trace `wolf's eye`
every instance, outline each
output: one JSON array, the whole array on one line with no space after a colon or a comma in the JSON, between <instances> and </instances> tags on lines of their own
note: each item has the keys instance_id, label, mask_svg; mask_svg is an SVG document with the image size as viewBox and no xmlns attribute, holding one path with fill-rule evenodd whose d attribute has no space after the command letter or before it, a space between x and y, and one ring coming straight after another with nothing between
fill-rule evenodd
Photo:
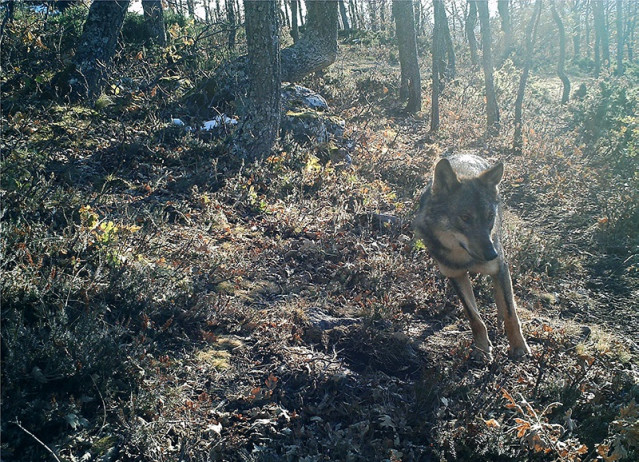
<instances>
[{"instance_id":1,"label":"wolf's eye","mask_svg":"<svg viewBox=\"0 0 639 462\"><path fill-rule=\"evenodd\" d=\"M471 215L466 213L460 215L460 219L465 223L470 223L472 219Z\"/></svg>"}]
</instances>

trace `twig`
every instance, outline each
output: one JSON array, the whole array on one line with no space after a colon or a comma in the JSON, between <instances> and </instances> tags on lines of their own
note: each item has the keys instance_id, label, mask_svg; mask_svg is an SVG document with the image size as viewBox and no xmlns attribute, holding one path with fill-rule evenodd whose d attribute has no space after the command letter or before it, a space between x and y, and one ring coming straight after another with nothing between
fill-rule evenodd
<instances>
[{"instance_id":1,"label":"twig","mask_svg":"<svg viewBox=\"0 0 639 462\"><path fill-rule=\"evenodd\" d=\"M57 462L61 462L61 461L52 449L43 442L32 433L21 425L17 418L14 422L10 422L15 424L16 425L28 435L32 437L32 438L46 449L54 458Z\"/></svg>"},{"instance_id":2,"label":"twig","mask_svg":"<svg viewBox=\"0 0 639 462\"><path fill-rule=\"evenodd\" d=\"M106 405L103 397L98 386L97 385L95 380L91 374L90 377L97 391L102 403L103 409L103 420L102 425L98 433L101 433L104 428L105 428L106 424L107 416Z\"/></svg>"}]
</instances>

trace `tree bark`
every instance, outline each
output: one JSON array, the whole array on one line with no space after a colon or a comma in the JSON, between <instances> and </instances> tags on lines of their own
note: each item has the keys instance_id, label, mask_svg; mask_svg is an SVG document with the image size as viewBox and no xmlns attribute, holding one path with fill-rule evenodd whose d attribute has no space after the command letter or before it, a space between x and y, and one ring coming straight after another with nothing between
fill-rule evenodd
<instances>
[{"instance_id":1,"label":"tree bark","mask_svg":"<svg viewBox=\"0 0 639 462\"><path fill-rule=\"evenodd\" d=\"M469 10L465 25L465 32L468 40L470 51L471 58L471 62L473 66L477 66L479 63L478 46L475 34L475 30L477 17L477 6L475 0L468 0Z\"/></svg>"},{"instance_id":2,"label":"tree bark","mask_svg":"<svg viewBox=\"0 0 639 462\"><path fill-rule=\"evenodd\" d=\"M440 125L439 102L439 98L441 90L441 78L444 66L443 61L443 52L444 46L442 34L442 23L441 25L442 16L438 10L443 7L440 0L433 0L434 22L431 55L432 53L432 84L431 107L431 113L430 128L431 132L437 131Z\"/></svg>"},{"instance_id":3,"label":"tree bark","mask_svg":"<svg viewBox=\"0 0 639 462\"><path fill-rule=\"evenodd\" d=\"M351 20L351 25L353 29L357 29L358 25L357 16L356 4L355 6L354 0L349 0L349 9Z\"/></svg>"},{"instance_id":4,"label":"tree bark","mask_svg":"<svg viewBox=\"0 0 639 462\"><path fill-rule=\"evenodd\" d=\"M606 24L604 10L604 0L591 0L595 26L595 71L596 75L599 75L602 65L607 68L610 64L609 43L608 31Z\"/></svg>"},{"instance_id":5,"label":"tree bark","mask_svg":"<svg viewBox=\"0 0 639 462\"><path fill-rule=\"evenodd\" d=\"M493 61L491 47L491 34L488 4L484 0L477 3L481 31L482 51L482 65L484 74L486 98L487 124L487 135L493 135L499 133L500 123L499 108L498 108L494 86L493 71Z\"/></svg>"},{"instance_id":6,"label":"tree bark","mask_svg":"<svg viewBox=\"0 0 639 462\"><path fill-rule=\"evenodd\" d=\"M636 28L637 20L639 16L638 11L639 9L637 3L634 2L630 4L634 6L632 12L630 9L630 5L628 5L628 9L626 31L626 37L625 41L628 54L628 58L631 63L634 59L634 51L633 46L635 39L635 32Z\"/></svg>"},{"instance_id":7,"label":"tree bark","mask_svg":"<svg viewBox=\"0 0 639 462\"><path fill-rule=\"evenodd\" d=\"M511 17L510 12L510 0L498 0L498 9L501 21L501 29L504 34L504 41L501 59L502 63L509 57L513 49L513 34Z\"/></svg>"},{"instance_id":8,"label":"tree bark","mask_svg":"<svg viewBox=\"0 0 639 462\"><path fill-rule=\"evenodd\" d=\"M533 59L534 47L538 22L541 12L542 0L536 0L534 10L526 28L526 46L524 66L520 79L515 105L515 112L514 121L515 127L513 143L513 148L516 153L521 153L523 146L522 123L523 102L526 85Z\"/></svg>"},{"instance_id":9,"label":"tree bark","mask_svg":"<svg viewBox=\"0 0 639 462\"><path fill-rule=\"evenodd\" d=\"M623 75L624 71L623 58L624 50L624 41L623 18L623 7L622 0L616 0L616 22L617 44L617 50L616 57L617 67L615 72L617 76Z\"/></svg>"},{"instance_id":10,"label":"tree bark","mask_svg":"<svg viewBox=\"0 0 639 462\"><path fill-rule=\"evenodd\" d=\"M307 75L330 66L335 61L337 54L337 44L338 4L337 0L317 0L306 3L307 9L306 31L297 43L281 51L281 68L283 81L292 82L297 82Z\"/></svg>"},{"instance_id":11,"label":"tree bark","mask_svg":"<svg viewBox=\"0 0 639 462\"><path fill-rule=\"evenodd\" d=\"M581 3L577 0L572 8L572 23L573 21L572 30L573 52L573 61L577 61L580 57L581 53Z\"/></svg>"},{"instance_id":12,"label":"tree bark","mask_svg":"<svg viewBox=\"0 0 639 462\"><path fill-rule=\"evenodd\" d=\"M367 0L366 4L367 4L368 8L369 18L371 26L371 30L374 32L378 31L379 27L377 17L377 7L376 9L377 0Z\"/></svg>"},{"instance_id":13,"label":"tree bark","mask_svg":"<svg viewBox=\"0 0 639 462\"><path fill-rule=\"evenodd\" d=\"M350 30L350 26L349 23L346 9L345 5L344 0L339 0L339 8L342 21L342 23L344 30Z\"/></svg>"},{"instance_id":14,"label":"tree bark","mask_svg":"<svg viewBox=\"0 0 639 462\"><path fill-rule=\"evenodd\" d=\"M290 29L291 25L289 13L288 2L285 0L278 0L278 8L280 8L283 13L283 23L286 27Z\"/></svg>"},{"instance_id":15,"label":"tree bark","mask_svg":"<svg viewBox=\"0 0 639 462\"><path fill-rule=\"evenodd\" d=\"M70 87L70 95L71 99L84 98L95 99L101 92L108 76L111 61L115 53L119 34L129 5L129 0L116 0L106 1L94 0L91 4L74 58L74 68L71 72L71 77L68 83Z\"/></svg>"},{"instance_id":16,"label":"tree bark","mask_svg":"<svg viewBox=\"0 0 639 462\"><path fill-rule=\"evenodd\" d=\"M291 14L291 30L290 32L295 44L299 39L298 13L299 0L290 0Z\"/></svg>"},{"instance_id":17,"label":"tree bark","mask_svg":"<svg viewBox=\"0 0 639 462\"><path fill-rule=\"evenodd\" d=\"M445 75L447 79L455 79L456 69L454 46L451 35L445 8L445 2L441 2L441 6L437 9L441 17L440 23L442 36L445 46L447 58L447 65L445 69Z\"/></svg>"},{"instance_id":18,"label":"tree bark","mask_svg":"<svg viewBox=\"0 0 639 462\"><path fill-rule=\"evenodd\" d=\"M226 0L226 5L227 21L229 25L228 38L228 48L231 50L235 49L236 41L236 18L234 2L233 0Z\"/></svg>"},{"instance_id":19,"label":"tree bark","mask_svg":"<svg viewBox=\"0 0 639 462\"><path fill-rule=\"evenodd\" d=\"M585 2L584 22L585 30L586 57L590 60L591 54L590 39L591 35L590 12L592 8L590 1Z\"/></svg>"},{"instance_id":20,"label":"tree bark","mask_svg":"<svg viewBox=\"0 0 639 462\"><path fill-rule=\"evenodd\" d=\"M562 82L563 88L561 100L561 103L564 104L568 102L570 93L570 81L565 71L566 41L566 36L563 21L556 8L556 0L553 0L551 4L551 11L553 19L557 26L559 37L559 56L557 68L557 73Z\"/></svg>"},{"instance_id":21,"label":"tree bark","mask_svg":"<svg viewBox=\"0 0 639 462\"><path fill-rule=\"evenodd\" d=\"M268 155L278 135L280 120L280 101L281 95L279 33L279 13L275 0L244 0L245 21L248 55L247 71L249 79L249 91L243 114L242 122L236 134L235 145L235 152L248 160L262 159Z\"/></svg>"},{"instance_id":22,"label":"tree bark","mask_svg":"<svg viewBox=\"0 0 639 462\"><path fill-rule=\"evenodd\" d=\"M142 0L143 13L151 41L153 43L163 47L166 45L166 34L162 4L162 0Z\"/></svg>"},{"instance_id":23,"label":"tree bark","mask_svg":"<svg viewBox=\"0 0 639 462\"><path fill-rule=\"evenodd\" d=\"M421 80L417 52L413 4L413 0L393 0L392 9L396 24L396 37L398 46L401 69L401 75L400 98L408 97L408 102L405 111L414 113L421 111Z\"/></svg>"}]
</instances>

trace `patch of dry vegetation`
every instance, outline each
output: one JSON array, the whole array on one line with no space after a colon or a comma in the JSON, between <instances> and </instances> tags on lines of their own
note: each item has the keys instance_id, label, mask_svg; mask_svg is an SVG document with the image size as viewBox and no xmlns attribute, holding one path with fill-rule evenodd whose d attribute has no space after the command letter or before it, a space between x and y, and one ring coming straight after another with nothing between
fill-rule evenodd
<instances>
[{"instance_id":1,"label":"patch of dry vegetation","mask_svg":"<svg viewBox=\"0 0 639 462\"><path fill-rule=\"evenodd\" d=\"M441 133L427 134L427 116L404 117L395 98L399 72L387 46L343 44L339 61L326 73L305 83L328 97L333 110L347 121L345 148L353 162L331 162L330 148L283 139L271 158L247 166L230 157L221 141L168 124L187 94L178 89L204 75L184 65L160 70L141 60L128 71L135 86L111 91L106 104L93 108L52 104L33 88L4 87L10 104L3 105L2 348L2 450L5 461L45 458L47 451L22 429L27 429L65 460L561 460L631 460L637 456L637 291L637 92L621 81L615 91L602 82L588 81L588 97L564 108L555 103L554 80L537 76L526 99L526 143L522 156L511 155L512 115L517 69L508 63L497 74L504 121L501 136L483 139L483 102L479 74L463 67L443 91ZM471 334L453 293L409 228L416 200L436 158L446 151L471 148L508 164L503 190L508 211L506 245L532 357L512 363L491 305L483 309L496 350L494 363L478 364L469 359ZM478 279L478 301L492 305L489 285ZM611 121L602 133L593 133L592 119Z\"/></svg>"}]
</instances>

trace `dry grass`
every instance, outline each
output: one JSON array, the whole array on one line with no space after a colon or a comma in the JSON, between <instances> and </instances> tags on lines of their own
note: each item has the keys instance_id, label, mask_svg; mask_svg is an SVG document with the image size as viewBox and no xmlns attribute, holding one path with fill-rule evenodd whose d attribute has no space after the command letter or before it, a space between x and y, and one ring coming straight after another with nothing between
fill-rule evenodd
<instances>
[{"instance_id":1,"label":"dry grass","mask_svg":"<svg viewBox=\"0 0 639 462\"><path fill-rule=\"evenodd\" d=\"M339 61L326 73L305 83L328 97L335 112L346 120L353 165L332 165L319 147L282 140L271 158L253 165L240 165L217 139L189 134L168 124L165 111L179 108L180 97L143 91L110 95L114 103L101 109L62 106L53 109L35 99L3 111L3 278L2 289L3 459L10 460L45 458L46 451L11 421L17 420L65 459L142 460L513 460L583 460L625 451L628 460L637 454L633 401L637 399L637 258L614 249L611 240L637 244L619 207L636 194L636 177L614 167L581 137L580 126L571 126L573 107L553 104L555 79L536 77L526 101L526 145L522 156L511 155L512 113L517 70L508 64L498 72L503 121L501 136L485 140L479 75L461 65L457 80L445 86L440 133L427 134L428 114L405 117L395 97L398 73L387 47L341 45ZM488 284L478 278L477 293L497 352L493 364L478 364L469 359L470 331L452 291L424 250L413 239L409 224L419 193L436 158L445 151L471 148L508 164L503 190L508 213L506 245L532 356L516 364L507 358L505 338L499 331ZM381 213L400 218L394 227L379 226L371 217Z\"/></svg>"}]
</instances>

